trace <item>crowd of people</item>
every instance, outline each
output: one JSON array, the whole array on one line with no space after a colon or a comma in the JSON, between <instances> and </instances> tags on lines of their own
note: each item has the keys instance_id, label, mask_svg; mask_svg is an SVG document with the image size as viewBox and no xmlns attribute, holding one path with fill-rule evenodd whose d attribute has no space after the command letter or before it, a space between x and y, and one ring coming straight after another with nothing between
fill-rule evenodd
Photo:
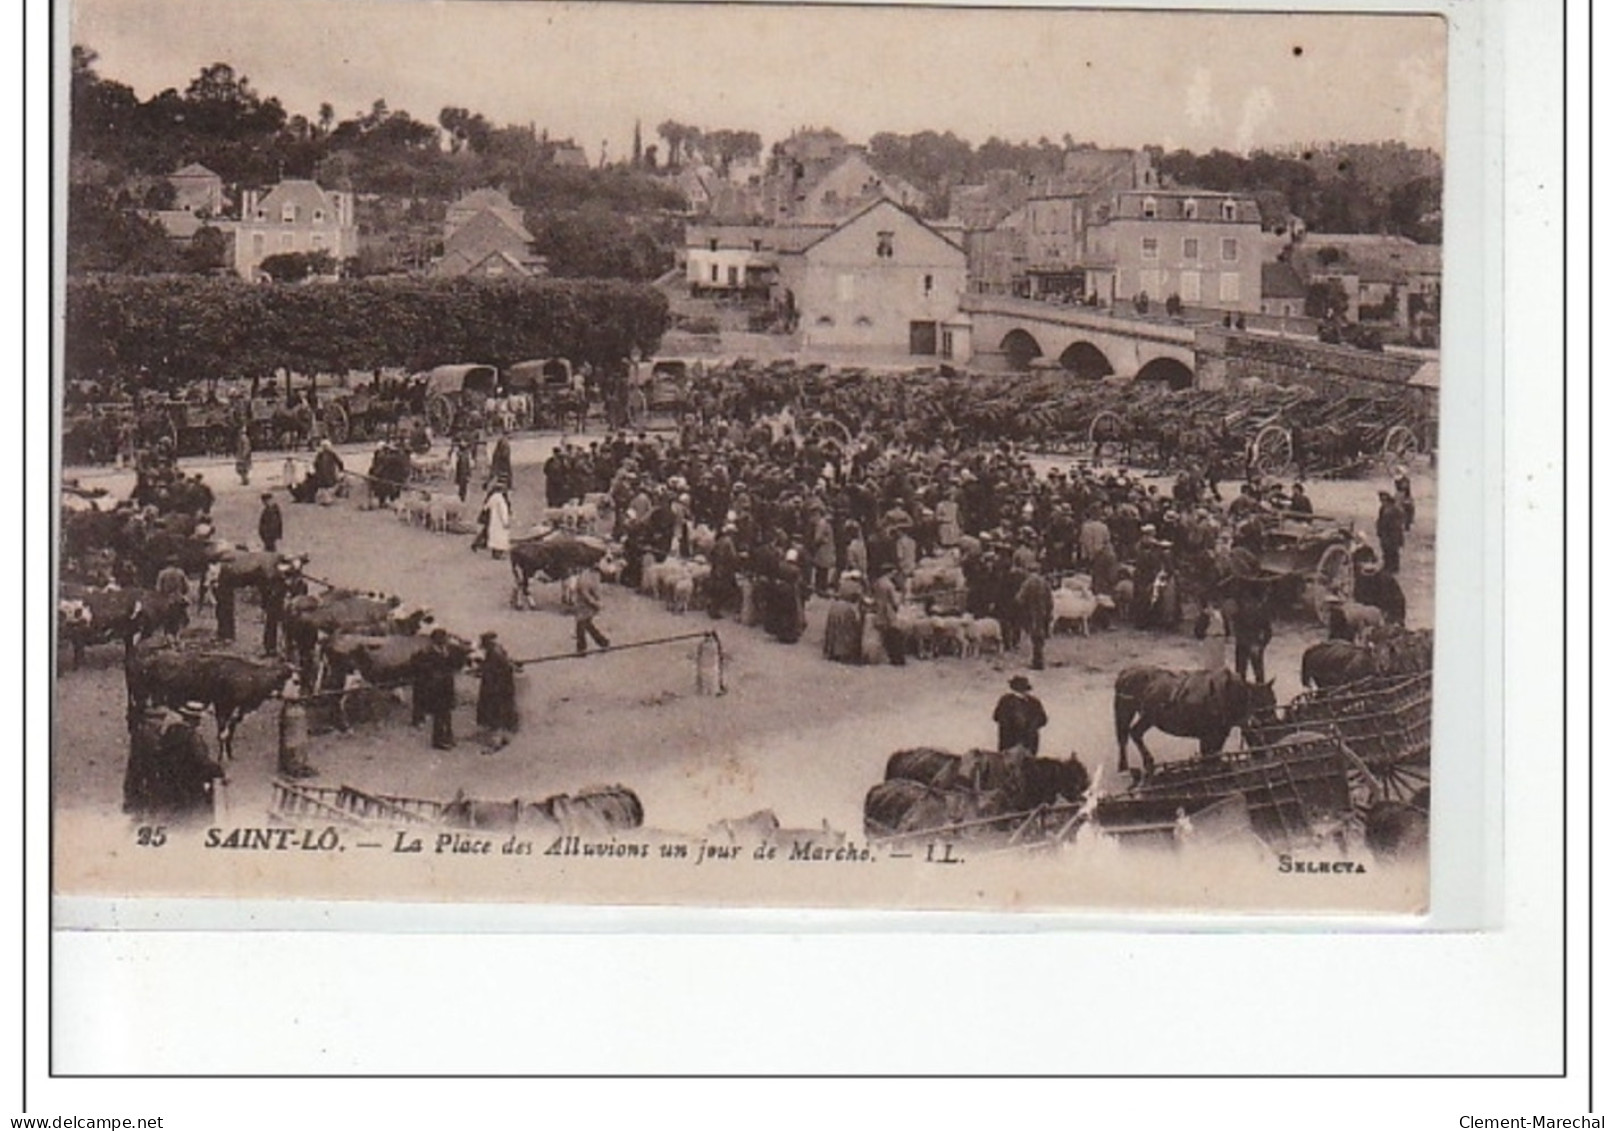
<instances>
[{"instance_id":1,"label":"crowd of people","mask_svg":"<svg viewBox=\"0 0 1615 1131\"><path fill-rule=\"evenodd\" d=\"M872 618L892 663L902 663L900 643L892 636L895 617L926 563L945 555L964 580L954 605L978 618L997 618L1011 649L1027 636L1039 667L1052 583L1082 572L1117 621L1148 629L1173 629L1184 623L1185 606L1210 607L1231 573L1251 574L1276 523L1304 526L1317 518L1304 482L1220 481L1203 465L1188 465L1164 488L1122 468L1050 467L1042 475L1013 443L972 443L959 436L920 444L874 412L850 441L809 438L786 410L762 400L723 416L709 397L705 414L683 424L677 437L617 432L600 441L561 444L544 466L546 502L552 508L596 493L610 496L614 530L625 548L624 584L636 586L643 561L703 553L711 568L705 591L711 616L750 615L782 642L801 637L805 602L817 596L834 601L827 655L853 663L860 659L847 609ZM1395 574L1412 511L1411 485L1400 468L1392 492L1386 492L1377 528L1379 550L1358 534L1358 568Z\"/></svg>"}]
</instances>

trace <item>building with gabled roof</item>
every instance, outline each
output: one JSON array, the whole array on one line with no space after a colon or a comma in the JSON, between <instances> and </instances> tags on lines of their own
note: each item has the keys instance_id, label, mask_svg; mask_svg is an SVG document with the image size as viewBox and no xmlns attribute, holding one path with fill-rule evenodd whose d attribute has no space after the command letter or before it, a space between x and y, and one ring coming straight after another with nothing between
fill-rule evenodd
<instances>
[{"instance_id":1,"label":"building with gabled roof","mask_svg":"<svg viewBox=\"0 0 1615 1131\"><path fill-rule=\"evenodd\" d=\"M193 162L168 175L166 179L174 189L175 197L171 211L185 212L206 218L221 216L225 207L222 177L200 163Z\"/></svg>"},{"instance_id":2,"label":"building with gabled roof","mask_svg":"<svg viewBox=\"0 0 1615 1131\"><path fill-rule=\"evenodd\" d=\"M896 202L881 197L797 249L779 253L779 297L806 348L827 347L868 353L951 357L968 355L968 322L958 307L966 286L966 256L962 245Z\"/></svg>"},{"instance_id":3,"label":"building with gabled roof","mask_svg":"<svg viewBox=\"0 0 1615 1131\"><path fill-rule=\"evenodd\" d=\"M486 206L467 215L466 198L462 198L445 223L444 255L434 266L434 275L452 277L470 274L532 276L546 273L544 261L533 252L533 240L520 215L501 194L479 197L467 194Z\"/></svg>"},{"instance_id":4,"label":"building with gabled roof","mask_svg":"<svg viewBox=\"0 0 1615 1131\"><path fill-rule=\"evenodd\" d=\"M243 193L241 217L234 227L235 243L232 265L241 277L251 280L259 278L259 265L271 255L297 253L313 255L328 253L337 265L359 253L359 236L352 193L323 189L313 180L289 179L279 183L261 196L253 190Z\"/></svg>"}]
</instances>

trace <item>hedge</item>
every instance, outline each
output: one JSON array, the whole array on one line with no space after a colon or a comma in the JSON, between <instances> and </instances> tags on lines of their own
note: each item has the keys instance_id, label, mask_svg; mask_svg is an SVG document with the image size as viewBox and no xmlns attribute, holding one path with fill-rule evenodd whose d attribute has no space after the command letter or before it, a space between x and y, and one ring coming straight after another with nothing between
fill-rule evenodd
<instances>
[{"instance_id":1,"label":"hedge","mask_svg":"<svg viewBox=\"0 0 1615 1131\"><path fill-rule=\"evenodd\" d=\"M599 366L618 362L634 351L654 353L671 320L665 295L645 285L602 280L361 280L284 285L213 278L108 276L68 280L65 308L64 355L68 379L127 379L145 373L144 383L164 389L212 378L269 377L282 368L295 373L334 373L395 367L418 371L439 364L471 362L505 366L528 358L558 356Z\"/></svg>"}]
</instances>

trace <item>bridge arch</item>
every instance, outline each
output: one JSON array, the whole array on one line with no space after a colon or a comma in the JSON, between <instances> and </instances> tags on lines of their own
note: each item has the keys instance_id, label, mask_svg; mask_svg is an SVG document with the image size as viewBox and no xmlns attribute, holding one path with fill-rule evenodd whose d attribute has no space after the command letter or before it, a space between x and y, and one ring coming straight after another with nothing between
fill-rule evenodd
<instances>
[{"instance_id":1,"label":"bridge arch","mask_svg":"<svg viewBox=\"0 0 1615 1131\"><path fill-rule=\"evenodd\" d=\"M1113 374L1116 370L1106 355L1097 345L1085 340L1078 340L1068 346L1059 358L1061 366L1076 377L1087 380L1096 380Z\"/></svg>"},{"instance_id":2,"label":"bridge arch","mask_svg":"<svg viewBox=\"0 0 1615 1131\"><path fill-rule=\"evenodd\" d=\"M1029 368L1032 361L1043 355L1043 350L1035 338L1024 329L1016 328L1009 331L1001 341L1000 347L1012 368L1019 370L1025 370Z\"/></svg>"},{"instance_id":3,"label":"bridge arch","mask_svg":"<svg viewBox=\"0 0 1615 1131\"><path fill-rule=\"evenodd\" d=\"M1174 390L1191 389L1195 383L1195 375L1192 369L1182 361L1169 356L1158 356L1141 367L1136 376L1137 381L1161 381Z\"/></svg>"}]
</instances>

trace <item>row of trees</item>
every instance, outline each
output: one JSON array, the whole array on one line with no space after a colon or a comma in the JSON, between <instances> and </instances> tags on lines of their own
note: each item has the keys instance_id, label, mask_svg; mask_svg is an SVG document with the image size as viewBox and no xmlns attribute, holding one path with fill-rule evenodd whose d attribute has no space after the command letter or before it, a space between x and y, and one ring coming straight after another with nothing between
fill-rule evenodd
<instances>
[{"instance_id":1,"label":"row of trees","mask_svg":"<svg viewBox=\"0 0 1615 1131\"><path fill-rule=\"evenodd\" d=\"M294 287L256 286L238 280L176 277L155 278L113 277L68 280L63 338L68 379L129 381L164 390L212 378L269 377L281 368L300 373L335 373L391 367L416 370L447 363L474 362L504 366L532 357L561 356L599 366L615 364L635 350L654 353L670 322L667 299L652 288L616 281L364 280Z\"/></svg>"}]
</instances>

